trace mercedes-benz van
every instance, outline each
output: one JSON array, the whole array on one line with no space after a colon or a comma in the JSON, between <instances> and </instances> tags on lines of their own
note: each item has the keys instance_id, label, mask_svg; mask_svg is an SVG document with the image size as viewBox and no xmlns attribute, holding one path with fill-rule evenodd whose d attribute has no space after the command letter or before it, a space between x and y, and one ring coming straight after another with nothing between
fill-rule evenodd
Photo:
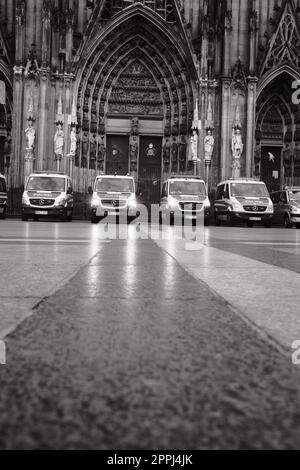
<instances>
[{"instance_id":1,"label":"mercedes-benz van","mask_svg":"<svg viewBox=\"0 0 300 470\"><path fill-rule=\"evenodd\" d=\"M102 219L108 216L122 216L127 217L127 221L130 222L138 216L135 183L134 178L130 176L112 175L97 175L94 185L94 188L90 187L88 192L92 195L91 206L92 213L91 218L91 223L96 224Z\"/></svg>"},{"instance_id":2,"label":"mercedes-benz van","mask_svg":"<svg viewBox=\"0 0 300 470\"><path fill-rule=\"evenodd\" d=\"M177 176L175 175L166 180L163 184L159 210L160 224L167 220L172 226L175 220L181 221L185 219L189 219L193 221L199 220L201 216L203 216L205 225L209 225L211 211L211 207L205 182L201 177L189 176Z\"/></svg>"},{"instance_id":3,"label":"mercedes-benz van","mask_svg":"<svg viewBox=\"0 0 300 470\"><path fill-rule=\"evenodd\" d=\"M237 223L246 223L248 227L252 227L256 223L262 224L266 227L271 227L274 209L268 190L264 182L253 179L239 179L232 179L219 183L217 188L213 211L216 225L220 225L223 220L229 227Z\"/></svg>"},{"instance_id":4,"label":"mercedes-benz van","mask_svg":"<svg viewBox=\"0 0 300 470\"><path fill-rule=\"evenodd\" d=\"M72 221L73 215L73 188L71 179L66 173L48 172L35 172L29 176L25 188L22 199L22 220L27 222L29 218L36 220L38 220L45 217L58 218L63 221Z\"/></svg>"}]
</instances>

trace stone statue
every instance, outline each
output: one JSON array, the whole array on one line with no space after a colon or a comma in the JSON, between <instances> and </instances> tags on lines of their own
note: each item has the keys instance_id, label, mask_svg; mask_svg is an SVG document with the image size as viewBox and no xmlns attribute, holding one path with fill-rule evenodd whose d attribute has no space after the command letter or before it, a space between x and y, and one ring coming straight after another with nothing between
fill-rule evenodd
<instances>
[{"instance_id":1,"label":"stone statue","mask_svg":"<svg viewBox=\"0 0 300 470\"><path fill-rule=\"evenodd\" d=\"M197 160L198 158L198 137L197 132L194 128L190 141L191 151L191 159L193 160Z\"/></svg>"},{"instance_id":2,"label":"stone statue","mask_svg":"<svg viewBox=\"0 0 300 470\"><path fill-rule=\"evenodd\" d=\"M85 159L86 158L88 151L88 133L86 132L84 132L82 136L82 155Z\"/></svg>"},{"instance_id":3,"label":"stone statue","mask_svg":"<svg viewBox=\"0 0 300 470\"><path fill-rule=\"evenodd\" d=\"M232 150L233 158L236 159L240 159L243 153L244 146L242 140L241 130L240 129L236 129L236 131L233 127L232 138Z\"/></svg>"},{"instance_id":4,"label":"stone statue","mask_svg":"<svg viewBox=\"0 0 300 470\"><path fill-rule=\"evenodd\" d=\"M135 162L137 160L138 152L138 146L137 139L134 135L131 143L130 146L130 158L132 162Z\"/></svg>"},{"instance_id":5,"label":"stone statue","mask_svg":"<svg viewBox=\"0 0 300 470\"><path fill-rule=\"evenodd\" d=\"M211 130L208 130L207 135L204 140L205 156L205 161L211 161L212 159L213 152L214 148L214 145L215 141Z\"/></svg>"},{"instance_id":6,"label":"stone statue","mask_svg":"<svg viewBox=\"0 0 300 470\"><path fill-rule=\"evenodd\" d=\"M76 152L77 144L76 128L73 126L71 127L70 138L71 143L70 146L70 155L74 156Z\"/></svg>"},{"instance_id":7,"label":"stone statue","mask_svg":"<svg viewBox=\"0 0 300 470\"><path fill-rule=\"evenodd\" d=\"M55 155L59 155L61 156L63 155L64 139L64 134L61 123L58 123L57 126L57 130L54 137L54 151Z\"/></svg>"},{"instance_id":8,"label":"stone statue","mask_svg":"<svg viewBox=\"0 0 300 470\"><path fill-rule=\"evenodd\" d=\"M96 155L97 139L95 134L91 134L90 137L90 158L94 160L95 158L96 160Z\"/></svg>"},{"instance_id":9,"label":"stone statue","mask_svg":"<svg viewBox=\"0 0 300 470\"><path fill-rule=\"evenodd\" d=\"M25 129L26 141L26 150L29 151L29 150L33 151L35 142L35 129L34 129L32 120L28 120L28 126L26 130Z\"/></svg>"}]
</instances>

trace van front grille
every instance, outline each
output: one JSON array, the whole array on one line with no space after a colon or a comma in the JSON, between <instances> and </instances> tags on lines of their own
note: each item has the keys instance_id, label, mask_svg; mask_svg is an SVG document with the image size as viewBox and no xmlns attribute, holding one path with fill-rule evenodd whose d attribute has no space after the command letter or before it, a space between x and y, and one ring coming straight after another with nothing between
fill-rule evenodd
<instances>
[{"instance_id":1,"label":"van front grille","mask_svg":"<svg viewBox=\"0 0 300 470\"><path fill-rule=\"evenodd\" d=\"M34 206L42 207L46 207L53 206L55 201L56 200L50 199L30 199L30 204Z\"/></svg>"},{"instance_id":2,"label":"van front grille","mask_svg":"<svg viewBox=\"0 0 300 470\"><path fill-rule=\"evenodd\" d=\"M103 199L101 202L103 207L108 208L117 209L122 208L126 208L127 201L126 200L114 199Z\"/></svg>"},{"instance_id":3,"label":"van front grille","mask_svg":"<svg viewBox=\"0 0 300 470\"><path fill-rule=\"evenodd\" d=\"M266 206L243 206L245 211L250 212L265 212L267 208Z\"/></svg>"}]
</instances>

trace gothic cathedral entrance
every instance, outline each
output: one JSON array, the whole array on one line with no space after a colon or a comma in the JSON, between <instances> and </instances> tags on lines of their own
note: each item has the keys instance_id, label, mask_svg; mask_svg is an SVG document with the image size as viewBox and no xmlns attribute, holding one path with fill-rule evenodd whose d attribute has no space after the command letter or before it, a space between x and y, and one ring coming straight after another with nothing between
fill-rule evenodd
<instances>
[{"instance_id":1,"label":"gothic cathedral entrance","mask_svg":"<svg viewBox=\"0 0 300 470\"><path fill-rule=\"evenodd\" d=\"M141 2L132 2L130 10L121 2L120 11L115 11L110 1L109 8L103 10L99 28L92 32L94 36L87 45L86 52L78 64L77 102L78 144L75 161L75 172L79 181L79 192L88 180L92 181L97 172L130 174L135 178L142 203L149 204L158 202L162 181L174 171L186 172L188 168L188 149L187 144L194 119L194 114L197 92L197 72L189 44L185 35L178 34L182 23L177 23L178 28L174 33L166 27L166 23L173 24L177 22L177 6L172 2L164 13L155 1L152 8L145 7Z\"/></svg>"}]
</instances>

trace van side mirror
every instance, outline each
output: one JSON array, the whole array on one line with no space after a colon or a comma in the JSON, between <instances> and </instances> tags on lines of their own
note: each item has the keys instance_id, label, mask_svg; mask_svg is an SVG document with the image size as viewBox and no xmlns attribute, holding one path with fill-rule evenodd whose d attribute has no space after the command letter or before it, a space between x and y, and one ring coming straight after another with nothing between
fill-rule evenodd
<instances>
[{"instance_id":1,"label":"van side mirror","mask_svg":"<svg viewBox=\"0 0 300 470\"><path fill-rule=\"evenodd\" d=\"M68 188L67 193L69 195L73 195L73 189L72 188Z\"/></svg>"},{"instance_id":2,"label":"van side mirror","mask_svg":"<svg viewBox=\"0 0 300 470\"><path fill-rule=\"evenodd\" d=\"M88 188L88 194L93 195L93 189L90 185Z\"/></svg>"}]
</instances>

